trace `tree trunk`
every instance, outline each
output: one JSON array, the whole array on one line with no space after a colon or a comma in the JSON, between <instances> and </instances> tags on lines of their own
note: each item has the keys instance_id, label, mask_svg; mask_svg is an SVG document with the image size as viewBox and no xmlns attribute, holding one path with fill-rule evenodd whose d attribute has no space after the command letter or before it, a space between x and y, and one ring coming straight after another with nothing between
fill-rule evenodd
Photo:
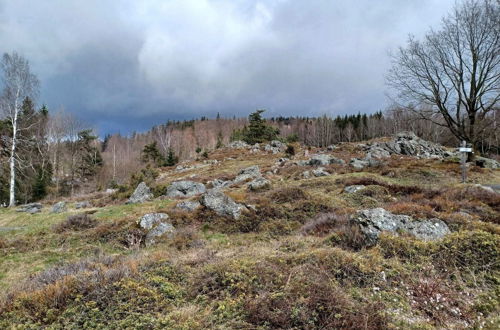
<instances>
[{"instance_id":1,"label":"tree trunk","mask_svg":"<svg viewBox=\"0 0 500 330\"><path fill-rule=\"evenodd\" d=\"M9 161L10 165L10 177L9 200L9 207L12 207L16 205L15 198L15 180L16 176L15 167L15 159L17 139L17 114L18 116L17 103L14 112L13 128L12 139L11 156Z\"/></svg>"}]
</instances>

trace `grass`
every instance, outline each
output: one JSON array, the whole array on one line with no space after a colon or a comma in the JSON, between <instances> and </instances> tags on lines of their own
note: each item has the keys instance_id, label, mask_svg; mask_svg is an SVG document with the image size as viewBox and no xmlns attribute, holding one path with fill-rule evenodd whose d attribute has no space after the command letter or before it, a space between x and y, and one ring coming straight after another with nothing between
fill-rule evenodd
<instances>
[{"instance_id":1,"label":"grass","mask_svg":"<svg viewBox=\"0 0 500 330\"><path fill-rule=\"evenodd\" d=\"M360 328L365 329L494 327L499 325L500 236L498 198L470 185L461 185L453 164L436 161L394 158L381 167L353 173L348 167L339 167L328 177L304 179L299 176L307 168L288 165L278 168L278 174L272 176L272 190L256 193L246 191L244 184L233 188L227 193L237 201L254 205L256 210L247 212L237 220L220 217L203 209L192 213L172 210L177 201L159 198L147 203L127 205L121 199L92 210L93 226L55 230L70 217L82 211L70 209L62 214L50 214L46 206L41 214L28 215L0 208L0 228L10 228L0 231L0 287L4 293L0 302L0 328L41 328L162 328L185 329L228 328L270 329L275 328ZM438 217L448 223L453 232L441 241L423 242L408 236L381 235L377 246L366 248L363 244L363 236L348 220L359 207L383 207L396 213L422 218ZM281 155L244 154L223 148L209 155L217 164L183 172L163 168L156 185L164 186L175 180L188 179L204 182L220 177L233 178L243 167L258 164L265 173ZM136 222L139 217L150 212L167 212L178 232L174 239L160 241L152 247L129 246L126 235L137 232ZM471 171L471 180L480 183L500 182L500 171ZM343 187L351 184L366 184L368 189L352 194L343 193ZM355 147L349 143L336 152L347 161ZM297 148L297 159L303 151ZM237 159L224 161L229 156Z\"/></svg>"}]
</instances>

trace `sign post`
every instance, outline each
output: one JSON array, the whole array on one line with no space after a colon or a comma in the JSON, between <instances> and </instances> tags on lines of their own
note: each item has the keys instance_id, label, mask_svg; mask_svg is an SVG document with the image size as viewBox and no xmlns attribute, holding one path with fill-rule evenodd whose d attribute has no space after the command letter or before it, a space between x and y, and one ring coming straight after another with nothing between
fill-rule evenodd
<instances>
[{"instance_id":1,"label":"sign post","mask_svg":"<svg viewBox=\"0 0 500 330\"><path fill-rule=\"evenodd\" d=\"M466 141L462 141L462 145L459 149L459 151L461 154L461 159L462 179L462 183L465 183L467 179L467 171L466 167L467 153L468 153L472 152L472 148L466 146Z\"/></svg>"}]
</instances>

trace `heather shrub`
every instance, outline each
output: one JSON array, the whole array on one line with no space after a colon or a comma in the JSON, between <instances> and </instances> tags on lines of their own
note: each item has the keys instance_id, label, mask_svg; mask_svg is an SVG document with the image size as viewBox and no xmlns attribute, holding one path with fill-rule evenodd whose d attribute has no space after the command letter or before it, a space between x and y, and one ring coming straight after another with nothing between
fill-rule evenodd
<instances>
[{"instance_id":1,"label":"heather shrub","mask_svg":"<svg viewBox=\"0 0 500 330\"><path fill-rule=\"evenodd\" d=\"M69 230L77 231L89 229L95 227L98 222L87 214L83 213L84 214L78 214L69 216L62 222L54 226L54 230L57 232L63 232Z\"/></svg>"}]
</instances>

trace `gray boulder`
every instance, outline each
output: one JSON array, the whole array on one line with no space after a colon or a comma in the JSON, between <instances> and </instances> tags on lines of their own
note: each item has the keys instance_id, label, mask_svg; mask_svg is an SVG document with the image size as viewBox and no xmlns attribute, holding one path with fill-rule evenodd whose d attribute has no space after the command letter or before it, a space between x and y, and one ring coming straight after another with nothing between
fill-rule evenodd
<instances>
[{"instance_id":1,"label":"gray boulder","mask_svg":"<svg viewBox=\"0 0 500 330\"><path fill-rule=\"evenodd\" d=\"M358 211L351 219L352 222L360 226L361 231L364 233L369 244L376 244L380 234L385 231L397 234L400 232L406 232L414 236L419 239L426 240L436 240L441 238L450 232L448 226L442 221L438 219L420 220L413 220L410 216L404 215L396 215L382 208L376 208Z\"/></svg>"},{"instance_id":2,"label":"gray boulder","mask_svg":"<svg viewBox=\"0 0 500 330\"><path fill-rule=\"evenodd\" d=\"M323 167L319 167L316 169L312 170L312 174L316 177L329 176L330 174L330 173L326 171Z\"/></svg>"},{"instance_id":3,"label":"gray boulder","mask_svg":"<svg viewBox=\"0 0 500 330\"><path fill-rule=\"evenodd\" d=\"M350 161L349 165L354 168L357 169L362 169L369 166L370 164L370 162L366 160L362 160L357 158L352 158Z\"/></svg>"},{"instance_id":4,"label":"gray boulder","mask_svg":"<svg viewBox=\"0 0 500 330\"><path fill-rule=\"evenodd\" d=\"M177 209L181 209L182 210L191 212L194 211L202 205L197 201L183 201L179 203L176 206Z\"/></svg>"},{"instance_id":5,"label":"gray boulder","mask_svg":"<svg viewBox=\"0 0 500 330\"><path fill-rule=\"evenodd\" d=\"M268 144L264 146L264 150L272 153L275 154L282 152L284 152L286 149L286 144L282 143L282 142L277 140L273 140Z\"/></svg>"},{"instance_id":6,"label":"gray boulder","mask_svg":"<svg viewBox=\"0 0 500 330\"><path fill-rule=\"evenodd\" d=\"M145 241L147 247L155 243L155 239L162 236L167 235L170 239L175 234L175 228L170 224L163 221L168 220L169 216L164 213L150 213L146 214L139 219L138 222L139 227L147 231Z\"/></svg>"},{"instance_id":7,"label":"gray boulder","mask_svg":"<svg viewBox=\"0 0 500 330\"><path fill-rule=\"evenodd\" d=\"M497 161L496 160L483 157L475 157L475 163L476 165L484 168L495 169L500 169L500 163Z\"/></svg>"},{"instance_id":8,"label":"gray boulder","mask_svg":"<svg viewBox=\"0 0 500 330\"><path fill-rule=\"evenodd\" d=\"M204 193L206 189L204 184L191 181L176 181L171 184L167 189L166 194L167 197L174 197L172 198L181 197L189 197L198 195Z\"/></svg>"},{"instance_id":9,"label":"gray boulder","mask_svg":"<svg viewBox=\"0 0 500 330\"><path fill-rule=\"evenodd\" d=\"M214 211L218 214L224 216L228 216L236 219L240 217L242 211L246 209L243 205L237 203L232 199L219 190L213 189L209 190L202 196L200 201L203 206Z\"/></svg>"},{"instance_id":10,"label":"gray boulder","mask_svg":"<svg viewBox=\"0 0 500 330\"><path fill-rule=\"evenodd\" d=\"M66 202L62 201L60 201L53 205L52 208L51 213L61 213L67 211Z\"/></svg>"},{"instance_id":11,"label":"gray boulder","mask_svg":"<svg viewBox=\"0 0 500 330\"><path fill-rule=\"evenodd\" d=\"M349 186L346 186L343 191L346 193L354 193L363 189L367 186L364 185L353 185Z\"/></svg>"},{"instance_id":12,"label":"gray boulder","mask_svg":"<svg viewBox=\"0 0 500 330\"><path fill-rule=\"evenodd\" d=\"M308 179L312 176L311 175L310 171L304 171L302 174L302 176L306 179Z\"/></svg>"},{"instance_id":13,"label":"gray boulder","mask_svg":"<svg viewBox=\"0 0 500 330\"><path fill-rule=\"evenodd\" d=\"M341 164L341 165L345 164L345 161L327 154L317 154L312 156L308 162L308 165L315 166L323 166L331 164Z\"/></svg>"},{"instance_id":14,"label":"gray boulder","mask_svg":"<svg viewBox=\"0 0 500 330\"><path fill-rule=\"evenodd\" d=\"M328 165L330 164L331 156L326 154L316 154L311 157L308 163L308 165L317 166L323 166Z\"/></svg>"},{"instance_id":15,"label":"gray boulder","mask_svg":"<svg viewBox=\"0 0 500 330\"><path fill-rule=\"evenodd\" d=\"M127 202L127 204L142 203L147 201L153 198L153 194L152 194L150 189L146 184L145 182L141 182L136 188L135 190Z\"/></svg>"},{"instance_id":16,"label":"gray boulder","mask_svg":"<svg viewBox=\"0 0 500 330\"><path fill-rule=\"evenodd\" d=\"M91 205L89 201L82 201L80 202L76 202L75 205L75 209L79 209L92 207L91 206Z\"/></svg>"},{"instance_id":17,"label":"gray boulder","mask_svg":"<svg viewBox=\"0 0 500 330\"><path fill-rule=\"evenodd\" d=\"M328 151L333 151L339 148L335 145L329 145L327 148Z\"/></svg>"},{"instance_id":18,"label":"gray boulder","mask_svg":"<svg viewBox=\"0 0 500 330\"><path fill-rule=\"evenodd\" d=\"M208 182L211 184L214 189L224 189L222 188L230 187L233 183L233 181L229 180L216 179Z\"/></svg>"},{"instance_id":19,"label":"gray boulder","mask_svg":"<svg viewBox=\"0 0 500 330\"><path fill-rule=\"evenodd\" d=\"M268 180L262 177L259 177L247 184L248 190L254 191L258 191L260 190L269 189L271 186L271 182Z\"/></svg>"},{"instance_id":20,"label":"gray boulder","mask_svg":"<svg viewBox=\"0 0 500 330\"><path fill-rule=\"evenodd\" d=\"M17 212L23 212L33 214L41 212L42 208L42 204L40 203L30 203L21 206L16 209Z\"/></svg>"},{"instance_id":21,"label":"gray boulder","mask_svg":"<svg viewBox=\"0 0 500 330\"><path fill-rule=\"evenodd\" d=\"M261 177L261 174L259 166L255 165L254 165L241 170L240 171L237 176L234 180L235 183L238 183Z\"/></svg>"}]
</instances>

